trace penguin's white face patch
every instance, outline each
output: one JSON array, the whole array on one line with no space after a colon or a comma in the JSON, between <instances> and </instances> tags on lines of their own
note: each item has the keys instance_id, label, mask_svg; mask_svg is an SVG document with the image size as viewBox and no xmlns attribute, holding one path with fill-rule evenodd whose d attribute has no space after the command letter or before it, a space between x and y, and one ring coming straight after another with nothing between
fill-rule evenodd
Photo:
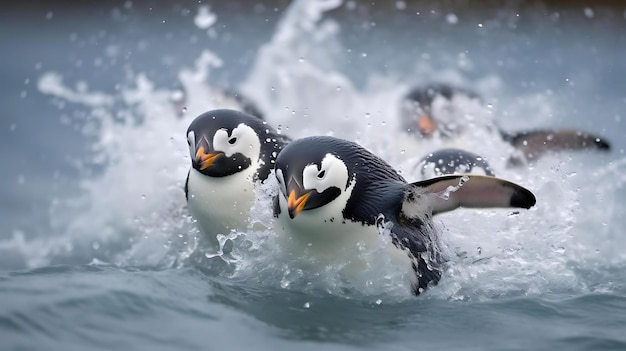
<instances>
[{"instance_id":1,"label":"penguin's white face patch","mask_svg":"<svg viewBox=\"0 0 626 351\"><path fill-rule=\"evenodd\" d=\"M319 194L331 187L339 188L342 192L344 191L348 182L348 171L344 162L333 155L329 153L324 158L321 163L321 166L318 170L318 165L312 164L306 166L303 171L303 187L308 190L316 190Z\"/></svg>"},{"instance_id":2,"label":"penguin's white face patch","mask_svg":"<svg viewBox=\"0 0 626 351\"><path fill-rule=\"evenodd\" d=\"M275 174L276 177L278 181L281 193L285 195L286 196L287 195L286 184L283 173L281 169L276 169Z\"/></svg>"},{"instance_id":3,"label":"penguin's white face patch","mask_svg":"<svg viewBox=\"0 0 626 351\"><path fill-rule=\"evenodd\" d=\"M191 159L194 159L196 156L196 145L195 134L193 130L191 132L190 130L187 136L188 145Z\"/></svg>"},{"instance_id":4,"label":"penguin's white face patch","mask_svg":"<svg viewBox=\"0 0 626 351\"><path fill-rule=\"evenodd\" d=\"M250 127L242 123L233 129L230 137L226 129L221 129L216 132L213 139L213 148L217 151L223 152L226 157L230 157L235 154L239 153L249 158L254 162L258 160L261 148L261 144L257 133Z\"/></svg>"}]
</instances>

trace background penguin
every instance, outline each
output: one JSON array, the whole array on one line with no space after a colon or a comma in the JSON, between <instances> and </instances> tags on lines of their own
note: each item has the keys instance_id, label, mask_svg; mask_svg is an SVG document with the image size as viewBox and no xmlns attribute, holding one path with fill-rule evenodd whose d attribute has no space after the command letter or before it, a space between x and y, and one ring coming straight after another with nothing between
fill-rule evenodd
<instances>
[{"instance_id":1,"label":"background penguin","mask_svg":"<svg viewBox=\"0 0 626 351\"><path fill-rule=\"evenodd\" d=\"M231 229L244 228L247 224L248 213L255 196L253 185L255 181L265 181L274 165L276 157L289 139L279 134L265 122L254 116L234 110L219 109L203 113L192 121L187 131L187 138L191 160L191 167L185 185L185 192L190 210L203 232L211 236L219 233L228 234Z\"/></svg>"},{"instance_id":2,"label":"background penguin","mask_svg":"<svg viewBox=\"0 0 626 351\"><path fill-rule=\"evenodd\" d=\"M450 174L459 174L470 173L480 175L495 176L494 172L484 157L478 155L461 149L448 148L435 151L422 158L417 164L416 169L423 179Z\"/></svg>"},{"instance_id":3,"label":"background penguin","mask_svg":"<svg viewBox=\"0 0 626 351\"><path fill-rule=\"evenodd\" d=\"M476 120L465 120L466 111L458 111L458 105L470 107L477 104L482 104L480 96L476 93L462 88L444 84L435 83L413 89L402 98L400 109L401 126L404 130L429 138L438 135L445 138L452 138L458 136L469 125L478 125L485 128L497 130L503 139L508 142L521 152L522 158L512 157L509 164L514 165L537 159L543 154L550 151L575 150L601 150L608 151L611 147L607 140L599 136L581 130L533 130L517 132L508 132L496 127L493 120L474 121Z\"/></svg>"},{"instance_id":4,"label":"background penguin","mask_svg":"<svg viewBox=\"0 0 626 351\"><path fill-rule=\"evenodd\" d=\"M460 175L445 176L409 184L387 163L356 143L332 137L317 136L295 140L285 147L277 158L275 168L280 190L275 200L276 230L293 242L301 244L307 250L315 250L315 254L331 256L339 252L337 245L379 245L379 227L391 228L391 241L395 247L390 248L396 258L400 257L411 266L415 274L412 291L417 295L431 283L436 284L441 277L443 260L438 239L432 227L432 216L461 207L485 208L490 207L512 207L529 208L535 204L535 197L529 190L508 181L488 176Z\"/></svg>"}]
</instances>

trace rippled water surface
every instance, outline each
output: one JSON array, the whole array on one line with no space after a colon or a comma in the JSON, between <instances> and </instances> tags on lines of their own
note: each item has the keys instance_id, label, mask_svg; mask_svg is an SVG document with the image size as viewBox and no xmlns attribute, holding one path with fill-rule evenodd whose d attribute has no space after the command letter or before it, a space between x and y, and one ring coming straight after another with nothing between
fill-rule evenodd
<instances>
[{"instance_id":1,"label":"rippled water surface","mask_svg":"<svg viewBox=\"0 0 626 351\"><path fill-rule=\"evenodd\" d=\"M123 2L67 7L62 2L10 8L0 14L0 39L3 43L0 134L2 142L0 237L0 324L2 349L305 349L626 350L626 273L625 202L626 18L625 8L575 4L565 8L555 3L476 8L464 4L391 1L366 5L356 1L235 2ZM443 140L418 141L399 132L398 101L413 85L442 81L473 89L483 96L484 106L463 106L478 117L493 118L507 131L556 126L577 128L603 135L612 143L611 153L554 153L527 167L507 168L510 146L480 130L456 144L487 157L498 176L523 184L537 195L537 205L529 210L461 210L437 217L435 226L451 259L439 285L418 297L410 295L406 276L374 252L346 248L345 255L359 255L370 265L348 282L338 274L338 266L307 271L308 258L288 256L275 241L269 204L275 191L272 182L259 187L248 230L212 240L201 235L187 212L182 186L190 163L184 133L194 116L220 106L219 88L235 89L256 102L270 124L293 137L327 133L357 141L396 166L408 180L417 179L414 166L423 155L449 144Z\"/></svg>"}]
</instances>

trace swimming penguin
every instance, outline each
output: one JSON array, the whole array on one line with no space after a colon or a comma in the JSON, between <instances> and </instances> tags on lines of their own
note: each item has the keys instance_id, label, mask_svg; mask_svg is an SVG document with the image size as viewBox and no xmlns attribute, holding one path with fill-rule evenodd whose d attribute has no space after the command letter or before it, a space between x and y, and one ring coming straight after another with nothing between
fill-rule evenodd
<instances>
[{"instance_id":1,"label":"swimming penguin","mask_svg":"<svg viewBox=\"0 0 626 351\"><path fill-rule=\"evenodd\" d=\"M190 211L204 233L208 235L228 234L231 229L245 228L249 210L256 196L253 187L255 181L265 181L273 168L276 157L289 139L278 133L265 122L254 116L234 110L219 109L206 112L194 119L187 130L187 139L191 160L191 167L186 180L185 191Z\"/></svg>"},{"instance_id":2,"label":"swimming penguin","mask_svg":"<svg viewBox=\"0 0 626 351\"><path fill-rule=\"evenodd\" d=\"M292 141L280 152L275 165L275 174L281 190L275 199L275 211L277 231L289 237L290 242L301 242L309 252L319 246L316 254L329 256L338 251L337 245L379 245L379 227L391 227L391 250L413 269L415 279L412 284L414 294L419 294L430 284L437 284L441 277L443 260L439 240L433 228L432 216L461 207L477 208L500 207L530 208L536 203L535 197L529 190L505 180L487 176L463 175L450 175L412 183L408 183L387 163L356 143L328 136L313 136Z\"/></svg>"},{"instance_id":3,"label":"swimming penguin","mask_svg":"<svg viewBox=\"0 0 626 351\"><path fill-rule=\"evenodd\" d=\"M464 109L482 104L480 96L476 93L466 89L445 84L434 84L413 88L401 101L400 114L402 128L410 133L418 134L426 138L437 136L445 138L453 138L459 135L469 126L477 126L498 131L503 140L515 147L522 155L522 159L515 157L510 160L510 164L514 165L537 159L545 153L551 151L595 149L609 151L610 145L606 139L588 132L577 130L532 130L517 132L507 132L496 126L493 120L489 118L476 121L478 117L467 113ZM458 106L463 106L461 111Z\"/></svg>"},{"instance_id":4,"label":"swimming penguin","mask_svg":"<svg viewBox=\"0 0 626 351\"><path fill-rule=\"evenodd\" d=\"M428 154L418 162L416 168L422 179L451 174L461 174L470 173L478 175L496 176L491 167L484 157L478 155L465 150L450 148L438 150Z\"/></svg>"},{"instance_id":5,"label":"swimming penguin","mask_svg":"<svg viewBox=\"0 0 626 351\"><path fill-rule=\"evenodd\" d=\"M482 103L479 95L471 91L462 88L449 85L435 83L426 86L413 89L402 98L400 111L401 125L404 130L413 133L418 133L424 137L428 138L438 135L445 137L452 137L461 132L467 124L468 121L462 121L463 111L457 111L457 105L478 105Z\"/></svg>"}]
</instances>

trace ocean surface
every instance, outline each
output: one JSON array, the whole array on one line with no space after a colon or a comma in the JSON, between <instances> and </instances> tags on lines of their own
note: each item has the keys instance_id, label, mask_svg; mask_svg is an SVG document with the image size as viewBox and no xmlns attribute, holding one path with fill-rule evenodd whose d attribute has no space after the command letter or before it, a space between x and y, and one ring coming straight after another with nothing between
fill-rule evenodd
<instances>
[{"instance_id":1,"label":"ocean surface","mask_svg":"<svg viewBox=\"0 0 626 351\"><path fill-rule=\"evenodd\" d=\"M554 2L513 2L505 6L478 6L473 2L296 0L246 2L198 1L103 1L87 5L60 1L8 6L0 8L0 112L0 350L250 350L626 350L626 7ZM511 147L478 133L459 145L486 157L498 175L533 190L538 202L531 210L460 210L437 217L435 225L451 258L439 285L416 297L410 294L406 278L371 252L353 252L373 262L351 282L340 278L335 267L312 270L300 269L274 243L270 207L272 184L259 187L249 230L206 239L198 230L185 205L183 186L189 162L185 131L192 118L207 110L221 107L216 97L221 89L236 90L257 103L271 125L294 138L318 133L356 140L398 168L408 180L417 179L414 166L422 156L447 144L443 140L419 141L400 133L398 119L399 98L415 85L444 81L480 92L485 103L471 113L492 118L507 131L555 127L586 130L606 137L612 144L611 152L553 153L522 169L505 166Z\"/></svg>"}]
</instances>

